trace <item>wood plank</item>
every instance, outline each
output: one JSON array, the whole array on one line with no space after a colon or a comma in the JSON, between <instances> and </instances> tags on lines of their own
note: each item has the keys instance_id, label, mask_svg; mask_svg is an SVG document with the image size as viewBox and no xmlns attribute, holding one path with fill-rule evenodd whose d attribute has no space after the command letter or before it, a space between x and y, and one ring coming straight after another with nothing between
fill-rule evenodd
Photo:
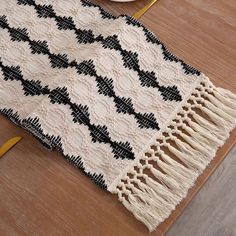
<instances>
[{"instance_id":1,"label":"wood plank","mask_svg":"<svg viewBox=\"0 0 236 236\"><path fill-rule=\"evenodd\" d=\"M38 141L2 117L0 117L0 144L15 135L21 135L25 138L0 160L0 235L74 235L78 236L103 235L127 235L132 236L149 235L144 225L136 220L117 200L115 196L101 190L79 171L68 163L57 153L48 151L40 145ZM235 12L236 2L232 0L227 1L219 0L178 0L174 1L168 0L161 0L140 20L158 35L163 42L179 57L198 68L210 77L215 84L236 92L235 70L236 66L236 17ZM217 156L190 191L186 199L178 206L169 219L159 226L157 230L151 235L164 235L184 209L224 158L236 141L236 131L233 131L230 137L222 148L217 152ZM124 13L131 14L142 7L147 1L141 0L128 4L117 3L101 0L95 1L118 15Z\"/></svg>"}]
</instances>

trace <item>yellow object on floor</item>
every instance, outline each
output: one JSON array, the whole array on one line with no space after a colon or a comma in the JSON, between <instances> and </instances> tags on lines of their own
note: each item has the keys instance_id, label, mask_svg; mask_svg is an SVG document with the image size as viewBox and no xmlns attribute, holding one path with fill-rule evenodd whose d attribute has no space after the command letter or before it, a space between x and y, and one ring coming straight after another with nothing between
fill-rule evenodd
<instances>
[{"instance_id":1,"label":"yellow object on floor","mask_svg":"<svg viewBox=\"0 0 236 236\"><path fill-rule=\"evenodd\" d=\"M133 18L138 19L143 15L144 15L146 11L147 11L159 0L151 0L149 3L140 10L133 15Z\"/></svg>"},{"instance_id":2,"label":"yellow object on floor","mask_svg":"<svg viewBox=\"0 0 236 236\"><path fill-rule=\"evenodd\" d=\"M14 146L23 138L19 136L16 137L14 137L5 142L0 148L0 158Z\"/></svg>"}]
</instances>

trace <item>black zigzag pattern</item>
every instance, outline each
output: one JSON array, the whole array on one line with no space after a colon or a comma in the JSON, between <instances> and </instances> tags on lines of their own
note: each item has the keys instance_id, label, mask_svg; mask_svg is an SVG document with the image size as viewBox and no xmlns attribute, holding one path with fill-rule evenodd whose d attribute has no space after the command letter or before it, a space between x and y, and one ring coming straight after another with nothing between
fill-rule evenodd
<instances>
[{"instance_id":1,"label":"black zigzag pattern","mask_svg":"<svg viewBox=\"0 0 236 236\"><path fill-rule=\"evenodd\" d=\"M29 44L31 51L34 54L43 54L48 56L50 60L51 64L53 68L68 68L69 66L69 61L66 54L58 54L50 53L48 46L46 41L39 41L31 40L28 34L27 29L23 28L24 29L18 28L10 27L7 21L6 16L0 16L0 28L8 30L9 34L11 37L12 41L25 42Z\"/></svg>"},{"instance_id":2,"label":"black zigzag pattern","mask_svg":"<svg viewBox=\"0 0 236 236\"><path fill-rule=\"evenodd\" d=\"M0 113L18 125L27 130L32 132L33 135L42 142L43 145L49 148L56 147L63 155L66 159L79 169L100 187L105 190L107 190L107 186L103 176L102 174L92 173L86 170L83 163L82 159L80 156L68 155L64 155L64 151L62 145L61 139L59 136L55 137L54 135L45 134L42 128L38 118L29 118L25 120L21 120L19 115L18 113L13 111L13 109L9 108L2 108L1 110L0 108ZM45 140L47 140L47 145L45 141Z\"/></svg>"},{"instance_id":3,"label":"black zigzag pattern","mask_svg":"<svg viewBox=\"0 0 236 236\"><path fill-rule=\"evenodd\" d=\"M55 103L67 105L70 107L73 118L74 123L79 123L80 125L84 125L88 127L93 142L97 142L102 143L109 144L112 149L112 153L114 154L114 158L129 159L133 160L135 158L133 153L132 148L128 142L121 142L113 141L109 135L107 127L105 126L98 125L91 123L89 115L89 108L85 105L73 103L70 98L66 88L64 87L62 88L58 87L52 90L49 89L48 86L42 86L40 81L30 81L24 79L21 71L19 66L16 67L12 66L7 66L3 65L2 61L0 59L0 67L4 76L4 80L8 81L9 80L14 81L12 80L20 81L26 96L45 95L49 97L51 103ZM55 143L57 140L55 138ZM52 138L49 139L52 140Z\"/></svg>"},{"instance_id":4,"label":"black zigzag pattern","mask_svg":"<svg viewBox=\"0 0 236 236\"><path fill-rule=\"evenodd\" d=\"M105 48L108 48L113 49L119 51L122 56L124 63L124 67L128 68L137 72L140 81L142 86L156 88L160 91L161 95L165 101L169 100L170 101L182 101L182 97L177 87L178 86L168 86L160 85L155 74L155 72L151 72L143 70L140 67L138 58L138 54L135 52L128 51L122 48L118 39L117 35L112 35L114 36L107 36L102 43Z\"/></svg>"},{"instance_id":5,"label":"black zigzag pattern","mask_svg":"<svg viewBox=\"0 0 236 236\"><path fill-rule=\"evenodd\" d=\"M70 67L76 69L78 74L91 75L89 76L94 77L97 84L98 89L98 93L108 97L112 98L118 113L128 114L134 116L140 128L149 128L159 130L159 126L153 113L144 113L136 112L133 106L131 99L118 96L115 92L112 79L108 79L107 77L103 77L98 75L92 60L84 61L79 64L74 60L70 62L65 54L57 54L51 53L49 49L46 41L39 41L31 40L26 29L14 28L10 27L5 16L0 17L0 25L3 29L7 29L13 41L20 41L27 42L30 46L32 54L41 54L47 55L50 61L53 68L65 68Z\"/></svg>"},{"instance_id":6,"label":"black zigzag pattern","mask_svg":"<svg viewBox=\"0 0 236 236\"><path fill-rule=\"evenodd\" d=\"M83 43L92 43L98 40L99 40L99 36L96 38L91 30L85 30L77 29L73 20L72 17L63 17L59 16L55 13L52 5L42 5L38 4L33 0L18 0L18 4L28 5L29 6L33 6L35 9L37 13L40 18L54 18L56 22L59 29L68 30L72 30L75 32L78 42Z\"/></svg>"},{"instance_id":7,"label":"black zigzag pattern","mask_svg":"<svg viewBox=\"0 0 236 236\"><path fill-rule=\"evenodd\" d=\"M144 113L144 114L135 111L131 98L127 98L118 96L115 91L114 88L113 84L113 80L106 77L103 77L96 74L95 66L94 65L92 60L88 60L83 62L78 65L77 64L77 69L78 73L81 73L87 75L94 76L96 79L98 90L99 93L109 97L112 98L115 104L117 112L120 113L132 115L135 117L138 123L140 128L150 128L154 129L159 130L159 126L153 113Z\"/></svg>"},{"instance_id":8,"label":"black zigzag pattern","mask_svg":"<svg viewBox=\"0 0 236 236\"><path fill-rule=\"evenodd\" d=\"M162 49L163 57L164 55L165 60L177 62L180 62L186 74L190 74L194 75L194 74L199 76L201 73L200 71L190 65L186 63L182 60L178 58L170 52L169 51L161 41L148 29L141 23L137 20L130 16L124 14L117 17L112 15L109 19L116 19L120 17L124 17L128 25L132 25L141 28L144 32L145 37L146 35L146 41L151 43L154 44L161 45ZM88 0L79 0L81 1L83 6L86 7L93 7L98 8L103 19L104 17L104 9L98 5L95 4Z\"/></svg>"},{"instance_id":9,"label":"black zigzag pattern","mask_svg":"<svg viewBox=\"0 0 236 236\"><path fill-rule=\"evenodd\" d=\"M151 42L153 44L161 45L163 55L165 60L171 61L171 62L173 61L177 63L181 63L182 66L185 71L186 74L195 74L199 76L201 73L200 71L190 65L186 63L182 60L178 58L170 52L162 42L149 30L138 21L132 17L131 16L123 15L126 19L126 23L140 28L143 30L146 37L146 41L149 42Z\"/></svg>"},{"instance_id":10,"label":"black zigzag pattern","mask_svg":"<svg viewBox=\"0 0 236 236\"><path fill-rule=\"evenodd\" d=\"M181 101L182 99L181 95L176 86L160 86L158 82L157 83L157 78L154 72L150 72L142 70L139 65L138 54L135 52L128 51L123 49L118 39L117 35L109 36L105 38L101 35L96 37L91 30L82 30L77 28L72 18L73 17L62 17L57 15L54 11L52 5L44 5L36 4L34 0L18 0L18 3L26 5L33 6L38 14L39 17L50 18L54 18L57 24L58 29L69 30L73 30L79 43L84 43L84 44L97 42L101 42L104 48L110 48L108 49L119 51L121 55L124 62L124 66L129 69L137 72L142 86L144 86L156 88L160 91L162 96L164 100L177 101ZM83 2L83 6L93 6L88 2ZM103 12L101 9L101 15Z\"/></svg>"}]
</instances>

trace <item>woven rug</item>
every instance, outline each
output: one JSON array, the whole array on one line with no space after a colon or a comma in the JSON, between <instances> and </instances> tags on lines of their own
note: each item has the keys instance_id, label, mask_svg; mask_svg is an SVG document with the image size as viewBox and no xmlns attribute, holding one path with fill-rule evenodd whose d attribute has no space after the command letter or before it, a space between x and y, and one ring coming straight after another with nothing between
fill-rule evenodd
<instances>
[{"instance_id":1,"label":"woven rug","mask_svg":"<svg viewBox=\"0 0 236 236\"><path fill-rule=\"evenodd\" d=\"M214 157L217 150L225 141L236 124L236 95L222 88L215 87L205 75L172 54L154 34L139 22L127 15L114 16L100 7L86 0L7 0L0 3L0 112L15 123L31 133L48 148L58 150L63 156L77 167L102 188L116 195L126 208L151 231L159 224L166 219L186 195L189 189Z\"/></svg>"}]
</instances>

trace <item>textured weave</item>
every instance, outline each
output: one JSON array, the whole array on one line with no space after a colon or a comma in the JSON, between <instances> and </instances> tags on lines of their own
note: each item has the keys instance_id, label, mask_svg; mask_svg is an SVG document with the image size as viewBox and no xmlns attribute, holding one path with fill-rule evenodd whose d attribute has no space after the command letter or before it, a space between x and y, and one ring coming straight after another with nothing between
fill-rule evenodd
<instances>
[{"instance_id":1,"label":"textured weave","mask_svg":"<svg viewBox=\"0 0 236 236\"><path fill-rule=\"evenodd\" d=\"M59 150L66 158L78 167L101 187L117 194L125 206L151 230L168 216L185 195L198 176L214 156L215 152L228 136L229 132L235 125L235 95L225 90L215 88L204 74L185 63L170 53L155 35L131 17L124 15L116 17L88 1L70 0L11 0L0 2L0 112L14 122L29 131L43 143L47 148ZM178 161L164 153L161 146L165 146L180 160ZM202 110L212 121L206 120L196 113L194 108ZM158 181L143 173L145 169L149 169ZM186 128L188 123L187 135L178 128ZM175 141L177 146L171 146L168 140ZM152 162L156 162L162 170L155 168ZM151 206L155 211L150 210L144 206ZM220 103L227 108L218 108ZM182 140L177 140L180 135ZM135 170L135 165L139 170Z\"/></svg>"}]
</instances>

